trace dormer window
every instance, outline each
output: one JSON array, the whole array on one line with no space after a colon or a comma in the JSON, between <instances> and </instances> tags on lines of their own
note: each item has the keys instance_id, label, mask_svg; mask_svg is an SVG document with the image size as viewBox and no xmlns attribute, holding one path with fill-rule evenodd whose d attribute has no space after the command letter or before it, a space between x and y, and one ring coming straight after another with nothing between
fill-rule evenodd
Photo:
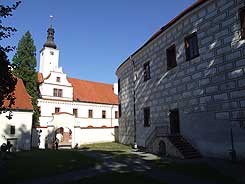
<instances>
[{"instance_id":1,"label":"dormer window","mask_svg":"<svg viewBox=\"0 0 245 184\"><path fill-rule=\"evenodd\" d=\"M54 55L54 52L52 51L50 51L50 55Z\"/></svg>"},{"instance_id":2,"label":"dormer window","mask_svg":"<svg viewBox=\"0 0 245 184\"><path fill-rule=\"evenodd\" d=\"M60 82L60 77L56 77L56 82Z\"/></svg>"}]
</instances>

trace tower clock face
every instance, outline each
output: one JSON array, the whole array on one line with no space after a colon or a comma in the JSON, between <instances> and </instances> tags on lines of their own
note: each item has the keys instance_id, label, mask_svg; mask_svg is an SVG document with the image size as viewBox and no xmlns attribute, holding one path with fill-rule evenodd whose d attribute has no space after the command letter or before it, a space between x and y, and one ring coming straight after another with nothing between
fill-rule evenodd
<instances>
[{"instance_id":1,"label":"tower clock face","mask_svg":"<svg viewBox=\"0 0 245 184\"><path fill-rule=\"evenodd\" d=\"M54 52L52 51L49 52L51 53L49 54L54 55Z\"/></svg>"}]
</instances>

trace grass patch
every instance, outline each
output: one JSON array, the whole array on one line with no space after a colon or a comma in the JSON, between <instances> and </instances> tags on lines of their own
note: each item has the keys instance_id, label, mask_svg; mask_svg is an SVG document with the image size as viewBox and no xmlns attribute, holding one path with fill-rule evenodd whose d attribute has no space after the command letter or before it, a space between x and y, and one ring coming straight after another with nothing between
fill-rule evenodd
<instances>
[{"instance_id":1,"label":"grass patch","mask_svg":"<svg viewBox=\"0 0 245 184\"><path fill-rule=\"evenodd\" d=\"M36 151L31 151L17 152L15 157L11 159L6 161L7 172L5 176L6 178L10 178L10 181L16 181L28 179L36 178L58 174L69 171L79 169L83 169L91 167L98 163L98 160L83 155L77 151L69 150L34 150Z\"/></svg>"},{"instance_id":2,"label":"grass patch","mask_svg":"<svg viewBox=\"0 0 245 184\"><path fill-rule=\"evenodd\" d=\"M129 146L118 143L112 142L108 142L106 143L101 143L91 144L83 145L79 148L81 149L88 152L92 152L97 153L95 152L102 154L110 156L115 159L126 158L134 158L138 156L132 154L132 148Z\"/></svg>"},{"instance_id":3,"label":"grass patch","mask_svg":"<svg viewBox=\"0 0 245 184\"><path fill-rule=\"evenodd\" d=\"M81 145L81 149L85 149L93 151L93 150L96 151L107 151L125 153L130 153L132 149L131 148L130 146L125 145L118 143L112 142L109 142L105 143L101 143L91 144Z\"/></svg>"},{"instance_id":4,"label":"grass patch","mask_svg":"<svg viewBox=\"0 0 245 184\"><path fill-rule=\"evenodd\" d=\"M117 182L115 183L120 184L130 183L137 184L168 184L165 182L154 179L146 177L143 173L132 172L130 173L109 173L96 175L96 176L91 178L87 178L68 184L76 184L74 183L81 184L105 184Z\"/></svg>"},{"instance_id":5,"label":"grass patch","mask_svg":"<svg viewBox=\"0 0 245 184\"><path fill-rule=\"evenodd\" d=\"M237 184L237 182L232 178L224 175L217 170L204 163L189 163L177 162L171 161L167 163L165 163L161 161L156 161L156 163L157 167L161 169L162 171L173 172L181 174L188 175L194 178L203 180L204 181L214 181L218 183L231 184Z\"/></svg>"}]
</instances>

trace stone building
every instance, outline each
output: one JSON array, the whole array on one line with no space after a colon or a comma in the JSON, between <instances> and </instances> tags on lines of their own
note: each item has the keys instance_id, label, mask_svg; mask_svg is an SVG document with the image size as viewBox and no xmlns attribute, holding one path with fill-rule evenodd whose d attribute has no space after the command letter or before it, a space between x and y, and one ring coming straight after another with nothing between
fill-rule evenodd
<instances>
[{"instance_id":1,"label":"stone building","mask_svg":"<svg viewBox=\"0 0 245 184\"><path fill-rule=\"evenodd\" d=\"M117 84L114 85L71 78L66 75L59 66L59 51L54 41L54 29L51 25L48 29L48 33L47 40L40 52L40 64L38 78L40 94L40 98L38 100L38 105L40 109L40 126L34 127L33 132L33 146L41 148L51 147L57 134L61 134L60 139L59 146L70 147L81 144L101 142L115 141L118 123L118 107Z\"/></svg>"},{"instance_id":2,"label":"stone building","mask_svg":"<svg viewBox=\"0 0 245 184\"><path fill-rule=\"evenodd\" d=\"M198 0L155 33L146 43L123 62L116 71L119 84L119 139L122 144L135 144L151 152L185 158L193 158L201 155L211 157L227 158L235 153L239 159L245 159L245 2L241 0Z\"/></svg>"}]
</instances>

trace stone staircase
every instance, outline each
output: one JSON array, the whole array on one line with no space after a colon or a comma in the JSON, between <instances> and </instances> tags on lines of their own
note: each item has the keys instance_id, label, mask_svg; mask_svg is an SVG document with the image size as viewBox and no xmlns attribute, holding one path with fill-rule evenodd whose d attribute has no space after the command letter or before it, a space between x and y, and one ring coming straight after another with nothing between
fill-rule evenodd
<instances>
[{"instance_id":1,"label":"stone staircase","mask_svg":"<svg viewBox=\"0 0 245 184\"><path fill-rule=\"evenodd\" d=\"M180 135L170 135L172 136L168 136L169 141L177 148L182 155L183 155L184 159L188 159L201 158L201 155L198 150L195 149L185 138Z\"/></svg>"},{"instance_id":2,"label":"stone staircase","mask_svg":"<svg viewBox=\"0 0 245 184\"><path fill-rule=\"evenodd\" d=\"M59 149L71 149L72 148L72 144L70 143L59 143L58 148Z\"/></svg>"}]
</instances>

